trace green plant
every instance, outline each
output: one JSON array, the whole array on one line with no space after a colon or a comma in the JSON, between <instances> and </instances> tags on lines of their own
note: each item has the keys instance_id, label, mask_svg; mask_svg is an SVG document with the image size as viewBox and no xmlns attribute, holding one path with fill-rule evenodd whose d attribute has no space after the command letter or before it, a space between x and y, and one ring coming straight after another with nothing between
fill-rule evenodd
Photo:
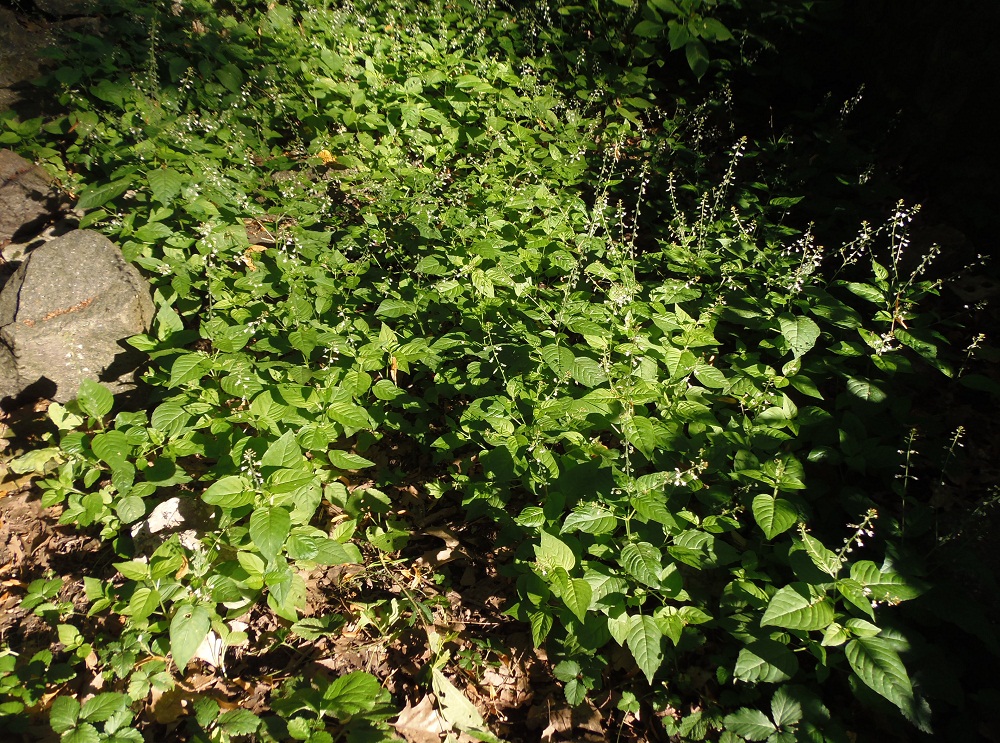
<instances>
[{"instance_id":1,"label":"green plant","mask_svg":"<svg viewBox=\"0 0 1000 743\"><path fill-rule=\"evenodd\" d=\"M394 593L353 602L353 616L388 642L434 620L435 601L406 587L397 568L419 531L394 485L408 474L389 454L400 440L421 453L420 507L459 501L463 517L490 519L512 557L499 567L517 591L507 613L527 625L572 704L611 686L624 713L649 705L661 712L667 734L696 738L841 740L830 699L878 694L921 729L930 729L927 701L904 665L912 631L893 624L893 607L922 593L910 499L896 481L908 386L921 362L950 374L936 318L918 310L938 288L902 260L912 211L901 205L886 223L836 251L824 250L811 230L788 227L787 215L804 198L780 177L753 169L765 146L739 139L723 159L701 125L702 108L679 101L672 117L653 95L645 66L653 41L638 47L628 68L571 53L572 30L482 4L234 3L228 12L199 1L109 15L121 33L84 38L51 79L69 113L49 121L0 117L0 140L50 165L87 211L83 224L105 230L150 277L158 310L152 328L129 343L149 356L142 377L149 409L120 413L105 387L85 381L75 402L48 407L53 431L11 467L38 476L45 506L62 506L61 522L95 530L117 553L115 581L84 580L91 612L121 623L116 641L85 638L64 623L65 645L78 662L93 649L117 690L98 705L59 697L52 724L61 735L117 737L146 696L172 687L198 661L225 669L227 649L252 643L244 619L265 614L282 626L254 643L295 636L308 643L343 632L344 617L307 617L309 577L328 567L360 566ZM294 678L269 701L294 740L387 739L394 703L375 677L359 671L328 681ZM664 32L700 78L708 67L707 41L726 42L731 32L713 12L737 3L650 2L616 8L599 22L655 41ZM284 734L270 716L204 704L192 709L195 726L212 740ZM441 670L452 656L436 643L430 684L452 726L488 737L481 715ZM181 529L147 544L139 537L151 513L175 500L190 509ZM470 648L457 652L458 663L475 669L489 656ZM26 601L38 612L54 588L42 582ZM622 37L608 35L594 46L614 57Z\"/></svg>"}]
</instances>

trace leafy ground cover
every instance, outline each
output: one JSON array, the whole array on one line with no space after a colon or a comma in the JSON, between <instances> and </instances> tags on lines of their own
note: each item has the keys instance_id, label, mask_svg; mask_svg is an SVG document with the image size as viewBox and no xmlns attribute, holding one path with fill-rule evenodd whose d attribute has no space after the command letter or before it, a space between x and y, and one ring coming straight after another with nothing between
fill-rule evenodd
<instances>
[{"instance_id":1,"label":"leafy ground cover","mask_svg":"<svg viewBox=\"0 0 1000 743\"><path fill-rule=\"evenodd\" d=\"M0 662L0 713L32 735L41 724L64 740L269 740L608 739L836 741L930 733L939 710L966 705L933 635L960 631L994 650L989 624L971 603L949 613L927 577L923 554L941 538L936 510L919 496L911 403L949 379L990 392L946 342L962 333L925 308L940 288L926 273L935 251L911 260L908 229L917 209L900 203L835 247L797 215L810 198L800 191L793 138L743 139L727 106L727 73L763 46L743 7L698 2L500 7L485 3L207 3L108 7L103 37L79 36L48 80L68 113L27 120L4 114L0 142L47 164L87 212L82 224L104 230L151 279L159 312L150 332L129 341L149 356L139 397L121 405L98 383L84 384L75 402L43 406L44 420L13 422L11 471L42 494L8 509L9 562L46 544L49 558L5 596L12 617ZM151 536L151 516L180 511L183 528ZM778 23L780 8L763 3L753 18ZM43 508L59 525L31 528Z\"/></svg>"}]
</instances>

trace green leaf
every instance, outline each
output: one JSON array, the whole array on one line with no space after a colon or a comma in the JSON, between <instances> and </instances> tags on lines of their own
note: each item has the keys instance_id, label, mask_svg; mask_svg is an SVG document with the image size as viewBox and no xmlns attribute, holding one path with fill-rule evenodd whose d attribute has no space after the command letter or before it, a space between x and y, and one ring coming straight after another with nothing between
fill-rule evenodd
<instances>
[{"instance_id":1,"label":"green leaf","mask_svg":"<svg viewBox=\"0 0 1000 743\"><path fill-rule=\"evenodd\" d=\"M817 630L826 628L834 619L834 611L832 603L822 594L818 593L811 585L803 583L794 583L780 589L771 599L761 621L761 626L777 626L797 630Z\"/></svg>"},{"instance_id":2,"label":"green leaf","mask_svg":"<svg viewBox=\"0 0 1000 743\"><path fill-rule=\"evenodd\" d=\"M174 388L186 383L200 380L204 373L211 365L211 359L205 354L201 352L194 352L178 356L171 365L170 378L167 385L168 388Z\"/></svg>"},{"instance_id":3,"label":"green leaf","mask_svg":"<svg viewBox=\"0 0 1000 743\"><path fill-rule=\"evenodd\" d=\"M346 470L357 470L368 467L375 466L375 463L354 453L331 448L328 453L331 464L339 469Z\"/></svg>"},{"instance_id":4,"label":"green leaf","mask_svg":"<svg viewBox=\"0 0 1000 743\"><path fill-rule=\"evenodd\" d=\"M559 533L578 531L596 535L613 532L618 521L615 515L608 510L592 503L579 503L566 518Z\"/></svg>"},{"instance_id":5,"label":"green leaf","mask_svg":"<svg viewBox=\"0 0 1000 743\"><path fill-rule=\"evenodd\" d=\"M99 694L86 701L83 706L80 715L80 719L96 722L102 722L107 720L118 711L125 709L129 701L124 694L113 692Z\"/></svg>"},{"instance_id":6,"label":"green leaf","mask_svg":"<svg viewBox=\"0 0 1000 743\"><path fill-rule=\"evenodd\" d=\"M726 729L751 741L763 741L768 739L777 729L768 717L761 711L747 708L743 708L726 716L723 721Z\"/></svg>"},{"instance_id":7,"label":"green leaf","mask_svg":"<svg viewBox=\"0 0 1000 743\"><path fill-rule=\"evenodd\" d=\"M274 561L288 536L291 526L291 517L289 511L281 507L267 507L256 509L250 517L249 526L249 534L259 552L270 562Z\"/></svg>"},{"instance_id":8,"label":"green leaf","mask_svg":"<svg viewBox=\"0 0 1000 743\"><path fill-rule=\"evenodd\" d=\"M337 400L330 403L326 409L327 415L333 420L339 423L347 429L355 431L369 428L372 424L371 420L366 411L362 408L346 401Z\"/></svg>"},{"instance_id":9,"label":"green leaf","mask_svg":"<svg viewBox=\"0 0 1000 743\"><path fill-rule=\"evenodd\" d=\"M891 570L880 571L872 561L861 561L851 566L851 578L858 582L862 587L870 589L870 599L894 604L915 598L925 592L925 587L923 583L903 576Z\"/></svg>"},{"instance_id":10,"label":"green leaf","mask_svg":"<svg viewBox=\"0 0 1000 743\"><path fill-rule=\"evenodd\" d=\"M842 567L842 563L840 559L837 555L827 548L818 540L803 530L800 535L806 552L815 566L820 570L834 578L836 578Z\"/></svg>"},{"instance_id":11,"label":"green leaf","mask_svg":"<svg viewBox=\"0 0 1000 743\"><path fill-rule=\"evenodd\" d=\"M589 388L593 388L601 385L608 381L608 378L601 366L597 361L586 357L576 357L573 363L571 374L573 378L582 385Z\"/></svg>"},{"instance_id":12,"label":"green leaf","mask_svg":"<svg viewBox=\"0 0 1000 743\"><path fill-rule=\"evenodd\" d=\"M790 680L798 671L799 665L796 656L786 645L771 639L763 638L751 642L740 650L734 670L734 675L737 679L748 682L776 683Z\"/></svg>"},{"instance_id":13,"label":"green leaf","mask_svg":"<svg viewBox=\"0 0 1000 743\"><path fill-rule=\"evenodd\" d=\"M621 563L630 574L642 583L655 588L661 587L659 576L663 568L661 551L648 542L628 543L621 551Z\"/></svg>"},{"instance_id":14,"label":"green leaf","mask_svg":"<svg viewBox=\"0 0 1000 743\"><path fill-rule=\"evenodd\" d=\"M799 358L814 347L820 335L819 326L812 320L804 316L794 316L789 313L783 313L778 318L782 335L795 358Z\"/></svg>"},{"instance_id":15,"label":"green leaf","mask_svg":"<svg viewBox=\"0 0 1000 743\"><path fill-rule=\"evenodd\" d=\"M77 399L80 406L87 415L96 419L101 419L111 411L114 403L114 398L111 392L100 383L88 378L82 381L79 388Z\"/></svg>"},{"instance_id":16,"label":"green leaf","mask_svg":"<svg viewBox=\"0 0 1000 743\"><path fill-rule=\"evenodd\" d=\"M373 709L383 691L378 679L369 673L361 671L355 671L339 677L327 686L322 695L325 708L329 709L336 717L345 718Z\"/></svg>"},{"instance_id":17,"label":"green leaf","mask_svg":"<svg viewBox=\"0 0 1000 743\"><path fill-rule=\"evenodd\" d=\"M624 420L622 424L622 432L628 441L648 459L652 459L658 443L654 424L650 419L643 416L632 415Z\"/></svg>"},{"instance_id":18,"label":"green leaf","mask_svg":"<svg viewBox=\"0 0 1000 743\"><path fill-rule=\"evenodd\" d=\"M125 433L117 430L113 430L102 433L96 434L91 441L91 448L98 458L115 468L124 462L131 452L131 447Z\"/></svg>"},{"instance_id":19,"label":"green leaf","mask_svg":"<svg viewBox=\"0 0 1000 743\"><path fill-rule=\"evenodd\" d=\"M707 48L700 40L692 39L685 44L685 54L690 68L697 78L700 80L708 70L710 59Z\"/></svg>"},{"instance_id":20,"label":"green leaf","mask_svg":"<svg viewBox=\"0 0 1000 743\"><path fill-rule=\"evenodd\" d=\"M169 627L169 634L171 653L178 670L183 674L185 668L198 649L210 630L211 616L207 607L200 605L181 604L176 610Z\"/></svg>"},{"instance_id":21,"label":"green leaf","mask_svg":"<svg viewBox=\"0 0 1000 743\"><path fill-rule=\"evenodd\" d=\"M215 505L229 509L238 508L253 503L255 499L253 487L243 476L226 476L212 484L201 496L203 501L211 505Z\"/></svg>"},{"instance_id":22,"label":"green leaf","mask_svg":"<svg viewBox=\"0 0 1000 743\"><path fill-rule=\"evenodd\" d=\"M846 578L837 581L836 586L837 590L845 600L860 610L874 620L875 616L870 600L865 596L862 584L851 578Z\"/></svg>"},{"instance_id":23,"label":"green leaf","mask_svg":"<svg viewBox=\"0 0 1000 743\"><path fill-rule=\"evenodd\" d=\"M243 83L243 74L241 70L233 64L227 64L216 71L216 76L220 83L228 90L233 93L240 93Z\"/></svg>"},{"instance_id":24,"label":"green leaf","mask_svg":"<svg viewBox=\"0 0 1000 743\"><path fill-rule=\"evenodd\" d=\"M662 633L653 617L640 615L636 615L629 618L628 631L626 637L626 644L649 683L653 684L653 679L663 660L663 655L661 643Z\"/></svg>"},{"instance_id":25,"label":"green leaf","mask_svg":"<svg viewBox=\"0 0 1000 743\"><path fill-rule=\"evenodd\" d=\"M592 600L593 590L589 583L583 579L572 579L562 567L555 569L553 576L560 589L562 599L565 604L581 622L585 621L587 611Z\"/></svg>"},{"instance_id":26,"label":"green leaf","mask_svg":"<svg viewBox=\"0 0 1000 743\"><path fill-rule=\"evenodd\" d=\"M850 393L862 401L873 403L882 403L887 397L886 393L878 386L870 380L862 378L848 376L846 383L847 388Z\"/></svg>"},{"instance_id":27,"label":"green leaf","mask_svg":"<svg viewBox=\"0 0 1000 743\"><path fill-rule=\"evenodd\" d=\"M81 723L74 729L63 734L61 738L61 743L99 743L101 737L96 728L91 723Z\"/></svg>"},{"instance_id":28,"label":"green leaf","mask_svg":"<svg viewBox=\"0 0 1000 743\"><path fill-rule=\"evenodd\" d=\"M302 452L296 441L295 433L289 429L270 445L261 459L261 466L268 467L289 468L302 461Z\"/></svg>"},{"instance_id":29,"label":"green leaf","mask_svg":"<svg viewBox=\"0 0 1000 743\"><path fill-rule=\"evenodd\" d=\"M242 709L234 709L223 713L216 719L215 726L229 735L236 736L250 735L256 732L261 724L261 720L250 710Z\"/></svg>"},{"instance_id":30,"label":"green leaf","mask_svg":"<svg viewBox=\"0 0 1000 743\"><path fill-rule=\"evenodd\" d=\"M771 704L772 716L776 727L785 728L798 722L803 718L802 703L793 696L793 692L787 687L780 687L773 696Z\"/></svg>"},{"instance_id":31,"label":"green leaf","mask_svg":"<svg viewBox=\"0 0 1000 743\"><path fill-rule=\"evenodd\" d=\"M633 31L634 34L643 38L655 38L662 34L665 27L663 23L650 20L643 20L636 25Z\"/></svg>"},{"instance_id":32,"label":"green leaf","mask_svg":"<svg viewBox=\"0 0 1000 743\"><path fill-rule=\"evenodd\" d=\"M168 204L179 194L184 183L184 179L179 172L171 168L160 168L162 169L151 170L146 173L147 181L154 199L164 205Z\"/></svg>"},{"instance_id":33,"label":"green leaf","mask_svg":"<svg viewBox=\"0 0 1000 743\"><path fill-rule=\"evenodd\" d=\"M845 649L845 653L851 667L861 680L874 691L895 704L902 710L909 710L913 704L913 689L905 668L898 655L887 640L879 637L866 637L849 641Z\"/></svg>"},{"instance_id":34,"label":"green leaf","mask_svg":"<svg viewBox=\"0 0 1000 743\"><path fill-rule=\"evenodd\" d=\"M81 706L75 698L67 696L59 696L53 700L50 708L49 717L50 725L55 732L60 734L72 729L76 726L80 714Z\"/></svg>"},{"instance_id":35,"label":"green leaf","mask_svg":"<svg viewBox=\"0 0 1000 743\"><path fill-rule=\"evenodd\" d=\"M542 570L551 570L561 566L568 573L576 566L576 558L573 552L566 543L543 530L540 534L540 544L534 547L537 562Z\"/></svg>"},{"instance_id":36,"label":"green leaf","mask_svg":"<svg viewBox=\"0 0 1000 743\"><path fill-rule=\"evenodd\" d=\"M693 373L696 379L704 386L711 389L724 389L729 383L729 381L721 370L714 366L707 364L698 364L695 368Z\"/></svg>"},{"instance_id":37,"label":"green leaf","mask_svg":"<svg viewBox=\"0 0 1000 743\"><path fill-rule=\"evenodd\" d=\"M101 206L125 193L133 185L133 178L129 176L112 182L88 187L83 190L77 203L77 208L85 211Z\"/></svg>"},{"instance_id":38,"label":"green leaf","mask_svg":"<svg viewBox=\"0 0 1000 743\"><path fill-rule=\"evenodd\" d=\"M173 398L161 404L153 411L150 422L152 427L162 432L168 436L176 436L189 429L191 415L185 408L183 402Z\"/></svg>"},{"instance_id":39,"label":"green leaf","mask_svg":"<svg viewBox=\"0 0 1000 743\"><path fill-rule=\"evenodd\" d=\"M786 531L794 525L798 519L798 511L789 501L766 494L761 494L754 498L752 504L752 510L755 521L764 533L765 537L769 540Z\"/></svg>"},{"instance_id":40,"label":"green leaf","mask_svg":"<svg viewBox=\"0 0 1000 743\"><path fill-rule=\"evenodd\" d=\"M880 290L870 285L853 282L848 282L844 284L847 289L856 295L873 303L879 305L886 305L886 300L884 293Z\"/></svg>"},{"instance_id":41,"label":"green leaf","mask_svg":"<svg viewBox=\"0 0 1000 743\"><path fill-rule=\"evenodd\" d=\"M312 558L313 562L324 565L361 564L363 560L360 550L355 544L349 543L344 544L333 539L317 541L317 554Z\"/></svg>"}]
</instances>

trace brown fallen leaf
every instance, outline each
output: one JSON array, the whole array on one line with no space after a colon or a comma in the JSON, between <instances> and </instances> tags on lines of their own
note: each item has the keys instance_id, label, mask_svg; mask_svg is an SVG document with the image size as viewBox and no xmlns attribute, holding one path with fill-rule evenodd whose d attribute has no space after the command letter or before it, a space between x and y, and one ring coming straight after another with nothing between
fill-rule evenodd
<instances>
[{"instance_id":1,"label":"brown fallen leaf","mask_svg":"<svg viewBox=\"0 0 1000 743\"><path fill-rule=\"evenodd\" d=\"M440 743L442 736L451 730L451 725L444 720L430 695L425 695L416 706L410 706L409 701L400 713L394 725L398 734L409 743Z\"/></svg>"}]
</instances>

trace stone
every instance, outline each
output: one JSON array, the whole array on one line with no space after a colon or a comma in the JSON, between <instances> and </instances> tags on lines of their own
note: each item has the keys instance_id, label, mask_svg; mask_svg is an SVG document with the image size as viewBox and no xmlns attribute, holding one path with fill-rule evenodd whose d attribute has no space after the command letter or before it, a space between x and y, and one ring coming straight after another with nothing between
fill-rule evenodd
<instances>
[{"instance_id":1,"label":"stone","mask_svg":"<svg viewBox=\"0 0 1000 743\"><path fill-rule=\"evenodd\" d=\"M103 382L114 394L134 388L134 372L144 357L124 342L130 336L147 331L155 313L148 284L135 267L126 262L119 248L99 233L75 229L30 251L0 292L0 402L31 396L65 402L74 398L84 377Z\"/></svg>"},{"instance_id":2,"label":"stone","mask_svg":"<svg viewBox=\"0 0 1000 743\"><path fill-rule=\"evenodd\" d=\"M12 242L21 242L36 234L57 214L65 210L68 205L67 199L53 186L51 176L42 168L35 165L9 150L0 150L0 252Z\"/></svg>"},{"instance_id":3,"label":"stone","mask_svg":"<svg viewBox=\"0 0 1000 743\"><path fill-rule=\"evenodd\" d=\"M11 10L0 7L0 110L10 108L21 102L24 97L20 89L27 83L40 75L42 65L40 51L53 43L54 39L48 28L24 22Z\"/></svg>"}]
</instances>

